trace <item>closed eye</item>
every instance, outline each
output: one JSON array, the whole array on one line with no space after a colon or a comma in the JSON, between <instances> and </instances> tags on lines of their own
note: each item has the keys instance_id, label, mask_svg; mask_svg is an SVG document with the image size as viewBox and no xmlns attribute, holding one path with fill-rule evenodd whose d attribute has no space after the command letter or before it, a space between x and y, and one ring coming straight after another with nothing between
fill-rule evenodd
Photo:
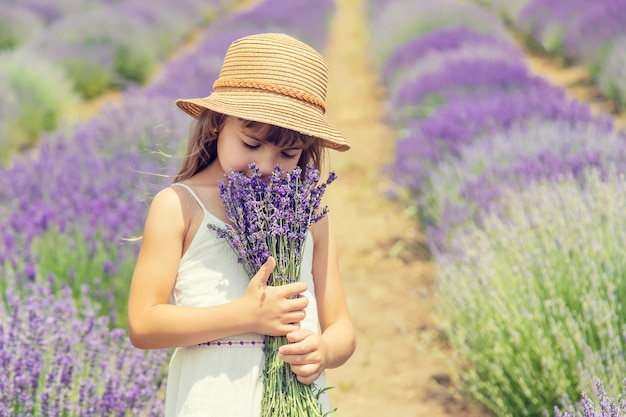
<instances>
[{"instance_id":1,"label":"closed eye","mask_svg":"<svg viewBox=\"0 0 626 417\"><path fill-rule=\"evenodd\" d=\"M242 141L244 147L250 149L257 149L261 146L259 145L253 145L248 143L244 141Z\"/></svg>"},{"instance_id":2,"label":"closed eye","mask_svg":"<svg viewBox=\"0 0 626 417\"><path fill-rule=\"evenodd\" d=\"M297 153L291 154L284 152L282 152L283 157L284 157L288 159L293 159L299 154Z\"/></svg>"}]
</instances>

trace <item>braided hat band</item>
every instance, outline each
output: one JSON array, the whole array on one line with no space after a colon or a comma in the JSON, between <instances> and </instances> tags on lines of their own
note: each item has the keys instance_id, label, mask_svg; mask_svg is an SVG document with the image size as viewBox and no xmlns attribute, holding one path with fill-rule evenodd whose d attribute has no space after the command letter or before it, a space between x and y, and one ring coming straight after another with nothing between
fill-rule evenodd
<instances>
[{"instance_id":1,"label":"braided hat band","mask_svg":"<svg viewBox=\"0 0 626 417\"><path fill-rule=\"evenodd\" d=\"M325 116L326 108L325 102L328 79L328 69L322 56L311 47L285 34L268 33L244 37L233 42L228 49L218 78L213 85L213 91L208 97L189 99L180 99L176 101L177 106L193 117L198 118L206 108L223 114L257 122L267 123L319 138L323 146L342 151L348 150L350 146L344 136L328 122Z\"/></svg>"},{"instance_id":2,"label":"braided hat band","mask_svg":"<svg viewBox=\"0 0 626 417\"><path fill-rule=\"evenodd\" d=\"M225 79L219 78L213 85L213 89L216 90L221 87L236 87L257 89L275 92L275 93L293 97L310 103L319 106L325 114L326 110L326 106L324 100L306 92L291 88L257 81L247 80Z\"/></svg>"}]
</instances>

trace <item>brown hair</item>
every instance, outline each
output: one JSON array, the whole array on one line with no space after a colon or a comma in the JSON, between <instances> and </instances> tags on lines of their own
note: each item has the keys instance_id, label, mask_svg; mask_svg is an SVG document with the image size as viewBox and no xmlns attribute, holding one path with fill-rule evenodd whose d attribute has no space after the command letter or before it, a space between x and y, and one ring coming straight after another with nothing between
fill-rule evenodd
<instances>
[{"instance_id":1,"label":"brown hair","mask_svg":"<svg viewBox=\"0 0 626 417\"><path fill-rule=\"evenodd\" d=\"M205 168L217 158L217 138L226 120L226 115L206 109L202 112L193 128L189 140L186 154L181 168L174 178L174 182L180 182L191 177ZM260 137L262 141L282 147L303 144L304 148L297 164L304 172L306 165L311 165L321 171L324 151L321 140L313 136L305 135L292 130L265 123L243 120L245 128L253 130Z\"/></svg>"}]
</instances>

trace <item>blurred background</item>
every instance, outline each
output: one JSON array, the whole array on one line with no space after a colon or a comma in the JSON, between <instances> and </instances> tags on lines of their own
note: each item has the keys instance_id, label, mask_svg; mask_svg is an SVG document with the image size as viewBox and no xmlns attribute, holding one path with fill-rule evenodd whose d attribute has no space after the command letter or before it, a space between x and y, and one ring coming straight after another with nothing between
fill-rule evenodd
<instances>
[{"instance_id":1,"label":"blurred background","mask_svg":"<svg viewBox=\"0 0 626 417\"><path fill-rule=\"evenodd\" d=\"M0 301L0 416L162 415L168 351L140 351L127 340L126 307L129 284L147 209L153 194L171 183L185 147L191 120L173 105L175 98L208 96L228 46L237 38L259 32L287 32L322 52L329 64L328 116L354 146L345 154L331 153L326 164L340 176L326 195L337 234L343 279L357 330L358 349L346 365L328 372L336 416L626 416L626 406L620 399L624 391L626 331L626 178L626 0L289 0L153 0L0 0Z\"/></svg>"}]
</instances>

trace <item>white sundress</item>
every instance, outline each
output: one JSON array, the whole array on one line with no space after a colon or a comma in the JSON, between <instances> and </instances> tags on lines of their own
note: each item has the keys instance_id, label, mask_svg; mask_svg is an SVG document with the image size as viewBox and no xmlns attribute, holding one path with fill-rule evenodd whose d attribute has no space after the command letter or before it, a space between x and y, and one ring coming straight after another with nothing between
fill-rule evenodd
<instances>
[{"instance_id":1,"label":"white sundress","mask_svg":"<svg viewBox=\"0 0 626 417\"><path fill-rule=\"evenodd\" d=\"M165 417L206 417L210 416L229 417L260 417L263 388L262 374L263 364L263 336L255 333L248 333L208 342L204 345L176 348L171 358L168 373L165 403ZM237 260L237 256L225 239L217 237L215 232L207 227L209 223L224 227L224 222L210 213L192 189L184 184L176 183L187 189L196 200L204 212L204 220L180 262L176 282L171 295L171 304L198 307L222 304L237 300L245 293L249 280L244 268ZM302 261L301 280L307 284L308 290L304 293L309 301L306 311L306 318L300 323L302 327L319 333L319 326L312 273L313 240L308 232ZM327 392L321 396L322 407L325 413L330 410ZM323 373L314 384L319 388L326 388L326 379Z\"/></svg>"}]
</instances>

